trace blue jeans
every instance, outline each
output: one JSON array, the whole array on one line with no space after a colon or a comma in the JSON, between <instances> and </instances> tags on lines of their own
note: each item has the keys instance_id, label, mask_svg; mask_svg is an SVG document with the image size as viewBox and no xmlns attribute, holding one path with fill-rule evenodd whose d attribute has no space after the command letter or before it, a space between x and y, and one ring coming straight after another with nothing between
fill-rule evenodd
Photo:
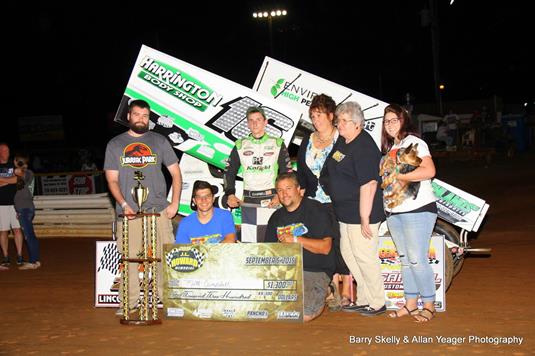
<instances>
[{"instance_id":1,"label":"blue jeans","mask_svg":"<svg viewBox=\"0 0 535 356\"><path fill-rule=\"evenodd\" d=\"M413 299L420 296L423 302L435 302L435 281L434 274L428 260L428 253L432 232L437 218L437 214L428 212L421 212L419 213L405 213L392 215L387 218L387 223L390 233L395 244L401 262L405 299Z\"/></svg>"},{"instance_id":2,"label":"blue jeans","mask_svg":"<svg viewBox=\"0 0 535 356\"><path fill-rule=\"evenodd\" d=\"M33 226L33 219L35 215L35 209L29 208L24 208L20 209L17 209L18 219L24 234L25 239L27 243L28 252L29 256L29 262L34 263L40 261L39 242L36 237Z\"/></svg>"}]
</instances>

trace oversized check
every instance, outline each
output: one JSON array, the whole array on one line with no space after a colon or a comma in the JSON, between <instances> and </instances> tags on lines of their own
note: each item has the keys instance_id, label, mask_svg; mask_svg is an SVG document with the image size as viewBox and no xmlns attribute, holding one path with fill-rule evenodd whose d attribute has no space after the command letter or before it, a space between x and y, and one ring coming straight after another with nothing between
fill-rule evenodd
<instances>
[{"instance_id":1,"label":"oversized check","mask_svg":"<svg viewBox=\"0 0 535 356\"><path fill-rule=\"evenodd\" d=\"M303 281L302 248L301 244L281 244L277 243L237 244L206 244L202 245L168 244L164 246L164 313L167 318L245 321L272 321L303 322Z\"/></svg>"}]
</instances>

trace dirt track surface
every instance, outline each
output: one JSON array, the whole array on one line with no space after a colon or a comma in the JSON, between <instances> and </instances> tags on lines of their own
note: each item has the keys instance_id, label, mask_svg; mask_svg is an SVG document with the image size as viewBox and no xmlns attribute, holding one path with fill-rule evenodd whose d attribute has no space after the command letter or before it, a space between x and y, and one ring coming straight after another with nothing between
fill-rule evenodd
<instances>
[{"instance_id":1,"label":"dirt track surface","mask_svg":"<svg viewBox=\"0 0 535 356\"><path fill-rule=\"evenodd\" d=\"M446 296L447 310L426 325L417 324L408 318L392 320L384 316L369 318L350 313L331 313L327 311L315 321L302 325L278 323L192 321L166 320L160 326L138 327L120 325L113 309L94 308L95 239L41 239L43 268L33 271L19 271L13 266L10 271L0 273L0 355L83 354L150 354L171 355L180 353L213 355L242 354L333 355L404 354L481 354L489 352L501 354L527 355L535 353L535 309L531 308L534 291L532 274L535 246L535 219L533 213L535 206L535 156L531 154L505 161L501 158L485 169L483 163L439 162L437 177L488 201L491 206L486 221L471 246L493 248L491 257L468 257L462 270L455 278ZM470 342L469 336L524 338L521 345ZM350 343L350 337L372 337L371 343ZM451 338L440 343L438 337ZM399 344L393 341L395 336L400 338ZM9 241L13 260L13 245ZM453 337L459 338L455 345Z\"/></svg>"}]
</instances>

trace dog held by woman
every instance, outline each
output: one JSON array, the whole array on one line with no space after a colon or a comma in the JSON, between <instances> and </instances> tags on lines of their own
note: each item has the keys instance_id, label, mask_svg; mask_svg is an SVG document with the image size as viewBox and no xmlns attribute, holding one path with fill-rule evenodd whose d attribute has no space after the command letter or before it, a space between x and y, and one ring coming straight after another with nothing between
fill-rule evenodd
<instances>
[{"instance_id":1,"label":"dog held by woman","mask_svg":"<svg viewBox=\"0 0 535 356\"><path fill-rule=\"evenodd\" d=\"M397 180L398 174L404 174L413 171L421 164L422 160L418 155L418 144L412 144L407 147L392 151L383 157L380 164L380 174L382 178L381 188L385 191L384 197L386 206L391 209L399 205L408 198L416 199L420 186L420 182L401 182Z\"/></svg>"}]
</instances>

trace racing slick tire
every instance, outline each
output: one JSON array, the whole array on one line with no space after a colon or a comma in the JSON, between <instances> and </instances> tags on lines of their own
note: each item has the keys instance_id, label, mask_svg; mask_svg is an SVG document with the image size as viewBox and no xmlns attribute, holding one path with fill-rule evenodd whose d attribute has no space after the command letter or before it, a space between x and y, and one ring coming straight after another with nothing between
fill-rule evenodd
<instances>
[{"instance_id":1,"label":"racing slick tire","mask_svg":"<svg viewBox=\"0 0 535 356\"><path fill-rule=\"evenodd\" d=\"M438 218L435 227L434 232L441 235L444 235L445 239L458 245L460 244L460 237L458 232L452 225L445 221ZM453 271L453 276L456 276L460 271L464 263L464 254L457 254L456 251L454 252L446 248L450 252L451 256L451 260Z\"/></svg>"}]
</instances>

